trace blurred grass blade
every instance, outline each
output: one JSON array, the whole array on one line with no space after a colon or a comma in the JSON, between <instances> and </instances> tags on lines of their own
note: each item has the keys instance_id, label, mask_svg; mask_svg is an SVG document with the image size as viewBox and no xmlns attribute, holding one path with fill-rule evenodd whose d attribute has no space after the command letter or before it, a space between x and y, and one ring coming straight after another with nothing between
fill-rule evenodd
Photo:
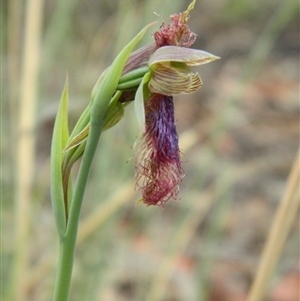
<instances>
[{"instance_id":1,"label":"blurred grass blade","mask_svg":"<svg viewBox=\"0 0 300 301\"><path fill-rule=\"evenodd\" d=\"M63 150L68 140L69 135L68 128L68 78L67 78L62 95L59 108L57 114L54 127L52 140L51 155L51 195L52 205L54 213L56 223L60 237L64 235L66 227L66 219L64 201L63 187L62 174L62 170Z\"/></svg>"},{"instance_id":2,"label":"blurred grass blade","mask_svg":"<svg viewBox=\"0 0 300 301\"><path fill-rule=\"evenodd\" d=\"M300 149L298 151L289 176L286 189L281 201L278 207L271 226L267 241L264 247L257 273L249 293L247 301L258 301L263 300L268 288L269 281L285 245L285 242L291 229L297 213L300 207L299 187L300 177L300 173L299 169L300 163Z\"/></svg>"}]
</instances>

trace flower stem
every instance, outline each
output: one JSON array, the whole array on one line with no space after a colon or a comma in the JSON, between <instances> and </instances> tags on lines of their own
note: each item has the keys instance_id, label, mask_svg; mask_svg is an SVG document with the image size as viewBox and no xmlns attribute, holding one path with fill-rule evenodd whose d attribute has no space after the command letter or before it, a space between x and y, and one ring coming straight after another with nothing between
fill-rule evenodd
<instances>
[{"instance_id":1,"label":"flower stem","mask_svg":"<svg viewBox=\"0 0 300 301\"><path fill-rule=\"evenodd\" d=\"M93 159L102 130L105 116L112 93L109 89L106 93L100 93L103 92L100 88L97 94L96 94L94 103L91 110L90 129L78 175L70 208L70 211L67 222L67 227L65 235L61 238L60 245L60 255L54 293L53 301L68 301L69 295L75 250L81 207L87 182Z\"/></svg>"},{"instance_id":2,"label":"flower stem","mask_svg":"<svg viewBox=\"0 0 300 301\"><path fill-rule=\"evenodd\" d=\"M102 117L96 120L91 119L91 127L79 172L77 182L75 187L74 196L71 205L66 234L60 241L60 254L58 270L53 301L67 301L69 294L72 271L77 234L81 209L84 194L92 162L100 136L102 128L104 116L106 109L107 103L103 102L102 101L100 110Z\"/></svg>"},{"instance_id":3,"label":"flower stem","mask_svg":"<svg viewBox=\"0 0 300 301\"><path fill-rule=\"evenodd\" d=\"M69 293L70 289L71 277L73 264L75 244L76 236L74 240L71 236L67 237L60 241L60 250L58 267L55 286L54 295L53 300L57 301L60 300L64 300L64 301L68 300Z\"/></svg>"}]
</instances>

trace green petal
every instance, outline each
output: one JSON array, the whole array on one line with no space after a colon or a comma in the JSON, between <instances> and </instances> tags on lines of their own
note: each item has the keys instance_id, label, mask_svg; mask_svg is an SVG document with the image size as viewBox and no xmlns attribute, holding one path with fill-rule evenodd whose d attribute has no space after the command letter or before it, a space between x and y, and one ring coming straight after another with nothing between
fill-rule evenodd
<instances>
[{"instance_id":1,"label":"green petal","mask_svg":"<svg viewBox=\"0 0 300 301\"><path fill-rule=\"evenodd\" d=\"M200 50L176 46L166 46L158 49L151 57L149 61L149 65L152 70L156 69L156 63L162 63L179 62L184 63L188 66L195 66L208 63L220 58L214 55L207 52Z\"/></svg>"},{"instance_id":2,"label":"green petal","mask_svg":"<svg viewBox=\"0 0 300 301\"><path fill-rule=\"evenodd\" d=\"M135 113L140 127L143 133L145 130L145 116L144 99L148 96L143 94L149 94L149 91L147 87L146 83L148 83L151 76L151 74L149 72L145 74L142 81L137 90L135 97L134 103Z\"/></svg>"},{"instance_id":3,"label":"green petal","mask_svg":"<svg viewBox=\"0 0 300 301\"><path fill-rule=\"evenodd\" d=\"M156 68L152 75L152 77L149 83L149 88L152 93L157 93L167 95L186 94L191 93L199 89L202 85L201 79L197 73L185 72L180 68L169 66L164 65L166 64L156 64Z\"/></svg>"}]
</instances>

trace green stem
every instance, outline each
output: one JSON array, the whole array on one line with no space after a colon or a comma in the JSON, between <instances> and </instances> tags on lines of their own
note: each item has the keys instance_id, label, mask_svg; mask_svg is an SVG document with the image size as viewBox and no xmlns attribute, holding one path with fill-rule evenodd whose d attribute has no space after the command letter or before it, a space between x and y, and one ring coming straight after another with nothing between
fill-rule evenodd
<instances>
[{"instance_id":1,"label":"green stem","mask_svg":"<svg viewBox=\"0 0 300 301\"><path fill-rule=\"evenodd\" d=\"M72 237L66 237L60 241L60 250L58 268L56 279L54 294L53 300L57 301L60 300L64 301L68 300L69 292L70 288L71 278L73 263L75 244L75 240L73 241Z\"/></svg>"},{"instance_id":2,"label":"green stem","mask_svg":"<svg viewBox=\"0 0 300 301\"><path fill-rule=\"evenodd\" d=\"M91 127L79 172L77 181L74 192L74 196L70 208L70 212L66 234L60 242L60 254L58 270L55 286L54 296L53 301L67 301L69 295L71 279L74 257L77 234L81 209L84 194L93 158L95 153L102 129L104 117L108 104L108 102L103 101L98 104L97 111L101 113L96 116L99 118L93 118L94 114L91 117Z\"/></svg>"},{"instance_id":3,"label":"green stem","mask_svg":"<svg viewBox=\"0 0 300 301\"><path fill-rule=\"evenodd\" d=\"M67 301L69 296L70 287L72 272L79 221L82 203L87 182L93 159L103 127L105 117L112 95L117 84L117 81L112 87L108 87L103 89L99 88L91 109L90 124L90 129L82 159L74 192L70 208L70 212L67 225L66 233L60 242L60 256L53 301ZM108 85L107 80L103 84L103 86Z\"/></svg>"}]
</instances>

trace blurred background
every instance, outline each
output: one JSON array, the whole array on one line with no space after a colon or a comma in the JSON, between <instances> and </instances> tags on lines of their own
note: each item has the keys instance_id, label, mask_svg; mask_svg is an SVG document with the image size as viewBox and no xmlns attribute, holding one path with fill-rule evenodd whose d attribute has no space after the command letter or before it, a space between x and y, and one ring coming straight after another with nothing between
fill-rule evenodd
<instances>
[{"instance_id":1,"label":"blurred background","mask_svg":"<svg viewBox=\"0 0 300 301\"><path fill-rule=\"evenodd\" d=\"M244 301L254 278L261 254L277 207L284 193L288 176L298 149L299 137L299 1L217 0L198 0L189 23L191 30L199 36L193 47L221 56L221 60L196 68L203 81L203 87L194 94L175 97L176 120L185 176L180 186L179 201L169 201L164 209L134 204L141 196L135 189L132 147L139 132L132 105L127 107L125 116L119 124L103 134L93 167L83 207L70 300L133 301ZM55 1L39 0L5 0L1 2L2 52L1 180L2 218L2 300L35 301L51 300L58 257L58 237L51 208L50 195L49 159L52 129L67 71L69 78L70 123L72 127L88 103L91 90L102 71L109 66L116 55L141 28L153 21L169 20L169 15L185 10L191 1L167 0L118 0ZM266 301L297 301L299 285L299 225L295 221L269 285ZM158 25L147 33L141 45L149 43Z\"/></svg>"}]
</instances>

